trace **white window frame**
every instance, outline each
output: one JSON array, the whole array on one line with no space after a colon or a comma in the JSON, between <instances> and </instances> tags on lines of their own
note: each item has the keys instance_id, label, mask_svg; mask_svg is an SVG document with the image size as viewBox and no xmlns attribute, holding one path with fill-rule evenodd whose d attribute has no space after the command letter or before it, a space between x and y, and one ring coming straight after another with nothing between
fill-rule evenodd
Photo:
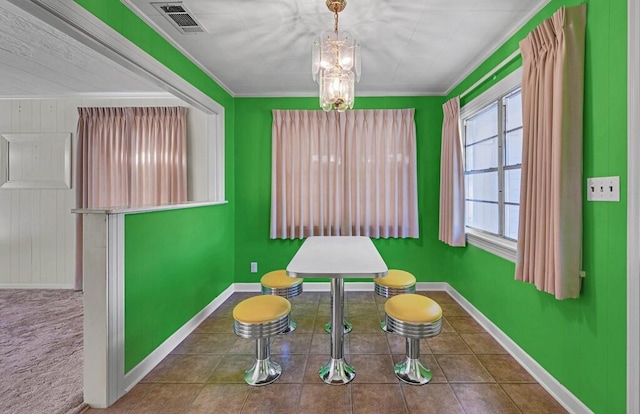
<instances>
[{"instance_id":1,"label":"white window frame","mask_svg":"<svg viewBox=\"0 0 640 414\"><path fill-rule=\"evenodd\" d=\"M463 120L512 91L520 85L522 80L522 68L519 68L510 74L467 104L462 107L460 111L460 119ZM466 239L468 244L479 248L515 263L517 255L517 242L479 230L465 227Z\"/></svg>"}]
</instances>

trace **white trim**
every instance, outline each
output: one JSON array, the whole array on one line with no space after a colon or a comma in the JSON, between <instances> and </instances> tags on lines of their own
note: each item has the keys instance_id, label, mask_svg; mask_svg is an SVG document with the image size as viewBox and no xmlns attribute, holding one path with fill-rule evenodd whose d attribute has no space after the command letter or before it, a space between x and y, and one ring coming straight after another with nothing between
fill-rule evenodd
<instances>
[{"instance_id":1,"label":"white trim","mask_svg":"<svg viewBox=\"0 0 640 414\"><path fill-rule=\"evenodd\" d=\"M119 208L117 207L104 209L96 208L80 208L71 210L72 213L83 214L130 214L145 213L159 211L194 208L199 207L217 205L223 205L228 203L228 201L224 201L220 202L216 201L210 201L206 202L189 202L181 204L176 204L155 206L125 207Z\"/></svg>"},{"instance_id":2,"label":"white trim","mask_svg":"<svg viewBox=\"0 0 640 414\"><path fill-rule=\"evenodd\" d=\"M209 316L217 309L231 296L234 291L234 285L231 285L213 300L205 307L167 339L142 361L128 372L124 377L124 387L125 393L129 391L166 357L176 347L186 338Z\"/></svg>"},{"instance_id":3,"label":"white trim","mask_svg":"<svg viewBox=\"0 0 640 414\"><path fill-rule=\"evenodd\" d=\"M452 287L448 286L447 291L491 336L515 359L519 362L522 367L560 404L569 412L574 414L589 413L593 412L530 356L515 342L511 339L467 300Z\"/></svg>"},{"instance_id":4,"label":"white trim","mask_svg":"<svg viewBox=\"0 0 640 414\"><path fill-rule=\"evenodd\" d=\"M468 244L477 247L509 261L515 263L517 256L517 243L513 241L500 237L472 229L468 228L466 230L466 240Z\"/></svg>"},{"instance_id":5,"label":"white trim","mask_svg":"<svg viewBox=\"0 0 640 414\"><path fill-rule=\"evenodd\" d=\"M124 347L119 345L124 343L124 298L124 264L125 246L124 227L125 221L124 214L106 215L107 221L107 275L106 279L107 285L107 339L108 343L107 398L108 405L112 404L125 394L123 378L124 372Z\"/></svg>"},{"instance_id":6,"label":"white trim","mask_svg":"<svg viewBox=\"0 0 640 414\"><path fill-rule=\"evenodd\" d=\"M628 99L627 118L628 150L627 195L628 199L627 208L627 385L626 389L627 401L627 413L635 414L640 413L640 395L638 391L640 387L640 178L640 121L637 116L640 111L640 29L638 25L640 18L640 0L628 0Z\"/></svg>"},{"instance_id":7,"label":"white trim","mask_svg":"<svg viewBox=\"0 0 640 414\"><path fill-rule=\"evenodd\" d=\"M311 282L305 281L303 287L303 292L330 292L331 288L330 282ZM345 291L374 291L374 286L373 282L345 282L344 285ZM235 292L261 292L261 283L235 283L234 286Z\"/></svg>"},{"instance_id":8,"label":"white trim","mask_svg":"<svg viewBox=\"0 0 640 414\"><path fill-rule=\"evenodd\" d=\"M472 85L466 90L459 95L461 100L467 95L472 92L485 81L499 71L503 67L512 61L518 56L519 56L521 51L517 50L505 59L490 71Z\"/></svg>"},{"instance_id":9,"label":"white trim","mask_svg":"<svg viewBox=\"0 0 640 414\"><path fill-rule=\"evenodd\" d=\"M521 85L522 79L522 66L505 77L468 103L461 107L460 112L460 119L462 121L496 100L507 93Z\"/></svg>"},{"instance_id":10,"label":"white trim","mask_svg":"<svg viewBox=\"0 0 640 414\"><path fill-rule=\"evenodd\" d=\"M515 25L515 29L505 33L501 38L495 42L495 47L488 50L477 58L474 62L467 65L470 69L466 71L453 82L451 87L446 91L444 95L449 95L453 89L466 79L483 63L488 59L505 43L512 37L527 23L547 5L552 0L541 0L536 6Z\"/></svg>"}]
</instances>

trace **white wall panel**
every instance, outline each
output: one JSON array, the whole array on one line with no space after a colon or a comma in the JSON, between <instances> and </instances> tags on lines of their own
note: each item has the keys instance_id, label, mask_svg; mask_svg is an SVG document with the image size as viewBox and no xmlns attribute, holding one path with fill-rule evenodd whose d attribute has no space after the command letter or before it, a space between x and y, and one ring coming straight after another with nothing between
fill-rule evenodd
<instances>
[{"instance_id":1,"label":"white wall panel","mask_svg":"<svg viewBox=\"0 0 640 414\"><path fill-rule=\"evenodd\" d=\"M76 159L77 149L76 130L79 106L163 106L186 105L177 98L156 99L112 98L95 99L58 99L0 100L0 133L72 132L72 174L71 189L0 189L0 288L72 288L75 274L75 240L76 216L69 211L76 207ZM189 135L188 148L191 158L188 170L189 198L194 201L206 201L208 192L207 169L207 119L205 114L190 106L188 118ZM6 168L4 160L0 160L0 168Z\"/></svg>"}]
</instances>

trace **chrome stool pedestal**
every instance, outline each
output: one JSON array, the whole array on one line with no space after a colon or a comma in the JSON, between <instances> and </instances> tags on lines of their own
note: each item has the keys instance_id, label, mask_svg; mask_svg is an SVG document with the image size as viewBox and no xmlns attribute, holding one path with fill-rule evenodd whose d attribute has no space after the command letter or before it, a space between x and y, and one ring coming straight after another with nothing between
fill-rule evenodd
<instances>
[{"instance_id":1,"label":"chrome stool pedestal","mask_svg":"<svg viewBox=\"0 0 640 414\"><path fill-rule=\"evenodd\" d=\"M420 339L436 336L441 332L442 316L442 310L436 302L424 296L413 294L401 294L389 299L385 304L385 322L388 332L406 337L406 355L404 360L393 367L396 377L407 384L416 385L424 385L432 379L432 372L420 362Z\"/></svg>"},{"instance_id":2,"label":"chrome stool pedestal","mask_svg":"<svg viewBox=\"0 0 640 414\"><path fill-rule=\"evenodd\" d=\"M249 339L255 339L256 343L254 364L244 372L244 381L253 386L260 386L269 384L277 380L282 372L281 366L270 358L270 337L282 333L290 324L290 304L287 299L277 296L269 296L263 295L246 299L238 304L233 310L234 326L234 331L238 336Z\"/></svg>"}]
</instances>

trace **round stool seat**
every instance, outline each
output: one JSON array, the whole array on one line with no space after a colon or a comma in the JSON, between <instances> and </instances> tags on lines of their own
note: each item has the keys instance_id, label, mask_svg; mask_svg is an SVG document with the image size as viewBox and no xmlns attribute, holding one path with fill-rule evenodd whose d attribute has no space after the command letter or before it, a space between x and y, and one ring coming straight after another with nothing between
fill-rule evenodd
<instances>
[{"instance_id":1,"label":"round stool seat","mask_svg":"<svg viewBox=\"0 0 640 414\"><path fill-rule=\"evenodd\" d=\"M406 271L395 269L389 269L386 276L374 279L374 283L384 286L394 288L406 288L415 285L417 279L412 274Z\"/></svg>"},{"instance_id":2,"label":"round stool seat","mask_svg":"<svg viewBox=\"0 0 640 414\"><path fill-rule=\"evenodd\" d=\"M234 307L233 312L233 318L238 322L245 324L258 324L271 322L282 318L288 315L291 309L290 302L284 298L277 296L262 295L249 298L244 300Z\"/></svg>"},{"instance_id":3,"label":"round stool seat","mask_svg":"<svg viewBox=\"0 0 640 414\"><path fill-rule=\"evenodd\" d=\"M290 312L291 306L288 300L279 296L266 296L262 295L243 300L233 308L234 330L237 335L248 339L263 338L279 334L285 331L290 323Z\"/></svg>"},{"instance_id":4,"label":"round stool seat","mask_svg":"<svg viewBox=\"0 0 640 414\"><path fill-rule=\"evenodd\" d=\"M442 315L442 309L436 302L429 298L418 294L404 294L390 298L385 304L385 313L398 321L414 324L428 324L433 323L441 319Z\"/></svg>"},{"instance_id":5,"label":"round stool seat","mask_svg":"<svg viewBox=\"0 0 640 414\"><path fill-rule=\"evenodd\" d=\"M375 293L383 297L387 297L387 298L401 294L410 293L414 293L415 291L416 279L414 275L406 271L395 269L389 269L386 276L374 279L374 283Z\"/></svg>"},{"instance_id":6,"label":"round stool seat","mask_svg":"<svg viewBox=\"0 0 640 414\"><path fill-rule=\"evenodd\" d=\"M262 293L266 294L282 296L286 298L292 298L302 293L302 279L288 276L285 270L274 270L263 275L260 281L262 288Z\"/></svg>"}]
</instances>

